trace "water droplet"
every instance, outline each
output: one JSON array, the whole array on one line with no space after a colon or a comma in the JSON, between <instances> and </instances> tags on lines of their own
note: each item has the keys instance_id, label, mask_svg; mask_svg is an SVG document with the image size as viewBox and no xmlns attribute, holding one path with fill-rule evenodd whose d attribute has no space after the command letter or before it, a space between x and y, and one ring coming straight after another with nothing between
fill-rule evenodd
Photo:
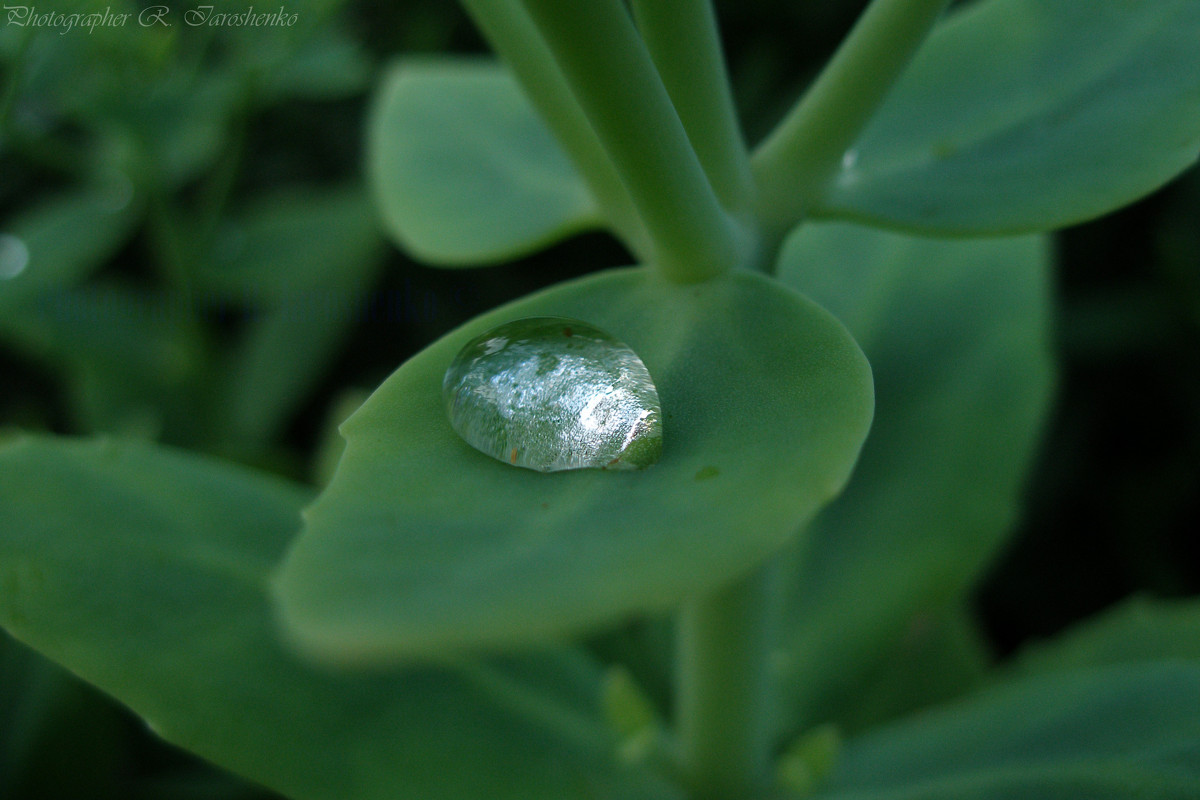
<instances>
[{"instance_id":1,"label":"water droplet","mask_svg":"<svg viewBox=\"0 0 1200 800\"><path fill-rule=\"evenodd\" d=\"M560 317L538 317L515 320L493 329L467 343L448 368L443 383L443 397L453 429L473 447L505 463L545 472L584 468L641 469L658 461L662 447L661 409L657 391L642 360L624 343L584 322Z\"/></svg>"},{"instance_id":2,"label":"water droplet","mask_svg":"<svg viewBox=\"0 0 1200 800\"><path fill-rule=\"evenodd\" d=\"M20 275L28 266L30 255L28 248L22 239L10 234L0 234L0 280L13 279Z\"/></svg>"},{"instance_id":3,"label":"water droplet","mask_svg":"<svg viewBox=\"0 0 1200 800\"><path fill-rule=\"evenodd\" d=\"M859 155L857 149L851 149L844 152L841 162L841 165L844 170L849 170L856 167Z\"/></svg>"}]
</instances>

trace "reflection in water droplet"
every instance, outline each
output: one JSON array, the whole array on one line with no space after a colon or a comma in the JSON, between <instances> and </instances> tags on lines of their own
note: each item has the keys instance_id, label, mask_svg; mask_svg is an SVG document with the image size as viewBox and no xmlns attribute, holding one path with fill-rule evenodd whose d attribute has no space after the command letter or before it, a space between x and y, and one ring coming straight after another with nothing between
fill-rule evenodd
<instances>
[{"instance_id":1,"label":"reflection in water droplet","mask_svg":"<svg viewBox=\"0 0 1200 800\"><path fill-rule=\"evenodd\" d=\"M858 151L854 149L851 149L844 152L841 162L842 169L849 170L856 166L858 159Z\"/></svg>"},{"instance_id":2,"label":"reflection in water droplet","mask_svg":"<svg viewBox=\"0 0 1200 800\"><path fill-rule=\"evenodd\" d=\"M23 240L10 234L0 234L0 280L12 279L24 272L28 265L30 256L29 251Z\"/></svg>"},{"instance_id":3,"label":"reflection in water droplet","mask_svg":"<svg viewBox=\"0 0 1200 800\"><path fill-rule=\"evenodd\" d=\"M657 391L643 362L627 345L586 323L559 317L537 317L511 321L474 338L458 353L445 374L442 394L453 429L473 447L505 463L545 472L584 468L641 469L658 461L662 448L661 409Z\"/></svg>"}]
</instances>

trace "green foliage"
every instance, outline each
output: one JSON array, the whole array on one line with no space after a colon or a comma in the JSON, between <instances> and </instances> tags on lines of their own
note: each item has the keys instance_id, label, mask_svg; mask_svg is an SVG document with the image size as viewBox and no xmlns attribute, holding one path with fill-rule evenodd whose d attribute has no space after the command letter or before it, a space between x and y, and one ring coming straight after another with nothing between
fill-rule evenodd
<instances>
[{"instance_id":1,"label":"green foliage","mask_svg":"<svg viewBox=\"0 0 1200 800\"><path fill-rule=\"evenodd\" d=\"M871 734L848 748L822 797L831 800L989 798L1000 800L1064 800L1068 798L1101 798L1119 800L1148 797L1176 800L1194 797L1200 789L1200 665L1193 663L1142 664L1044 676L994 690L942 710L930 712Z\"/></svg>"},{"instance_id":2,"label":"green foliage","mask_svg":"<svg viewBox=\"0 0 1200 800\"><path fill-rule=\"evenodd\" d=\"M1048 230L1092 217L1124 204L1165 183L1195 161L1200 150L1200 62L1191 57L1200 20L1200 6L1191 0L1166 0L1154 3L1096 2L1089 0L991 0L974 4L947 19L932 36L843 163L840 173L816 213L941 234L985 234Z\"/></svg>"},{"instance_id":3,"label":"green foliage","mask_svg":"<svg viewBox=\"0 0 1200 800\"><path fill-rule=\"evenodd\" d=\"M0 21L0 369L0 780L0 796L261 798L269 791L304 800L524 798L643 800L1094 800L1183 800L1200 796L1200 622L1195 601L1136 600L1016 652L977 613L979 588L1013 539L1057 378L1049 237L929 239L1048 231L1117 209L1183 172L1200 152L1200 4L1193 0L975 0L939 18L946 0L875 0L824 70L755 152L743 144L711 6L695 1L464 0L500 60L395 53L396 48L456 49L457 24L442 8L404 8L406 25L354 23L386 12L321 0L281 28L119 25L64 32ZM576 317L627 342L647 366L663 403L664 453L648 470L535 473L484 456L456 436L445 415L441 378L464 342L505 321L543 315ZM1183 327L1195 323L1194 195L1180 194L1161 240ZM483 273L427 271L383 250L384 236L436 266L497 265L595 228L626 245L634 267L584 253L599 237L565 242L549 256ZM189 762L155 769L143 729L253 783ZM64 0L64 11L136 13L133 3ZM392 65L374 75L366 40ZM136 726L85 680L147 723ZM1161 475L1195 475L1186 457ZM514 300L508 283L545 287ZM558 260L575 279L551 285ZM413 306L410 283L431 302Z\"/></svg>"},{"instance_id":4,"label":"green foliage","mask_svg":"<svg viewBox=\"0 0 1200 800\"><path fill-rule=\"evenodd\" d=\"M451 266L496 262L519 256L573 233L601 224L596 203L564 153L506 70L487 61L411 61L398 64L383 80L371 121L369 144L371 176L382 216L396 242L424 261Z\"/></svg>"},{"instance_id":5,"label":"green foliage","mask_svg":"<svg viewBox=\"0 0 1200 800\"><path fill-rule=\"evenodd\" d=\"M161 737L296 798L557 797L672 798L670 789L618 764L600 709L599 670L580 653L566 650L440 669L415 669L384 675L339 675L310 666L279 644L267 595L268 577L294 530L306 490L245 470L148 445L106 441L83 442L22 439L0 450L0 620L11 632L132 707ZM61 497L55 488L70 485L72 492Z\"/></svg>"},{"instance_id":6,"label":"green foliage","mask_svg":"<svg viewBox=\"0 0 1200 800\"><path fill-rule=\"evenodd\" d=\"M871 675L888 674L904 638L943 624L944 615L961 601L1012 529L1022 480L1044 417L1052 379L1049 358L1049 260L1046 243L1039 237L969 241L919 239L836 224L804 226L784 245L779 272L781 280L808 294L842 319L863 347L873 367L877 397L876 420L848 491L809 528L811 546L799 552L784 638L789 656L785 684L794 688L800 719L840 719ZM842 266L836 271L826 267L835 258Z\"/></svg>"},{"instance_id":7,"label":"green foliage","mask_svg":"<svg viewBox=\"0 0 1200 800\"><path fill-rule=\"evenodd\" d=\"M1022 675L1046 673L1061 670L1131 663L1148 659L1200 659L1200 606L1193 600L1168 601L1141 597L1132 599L1086 622L1050 641L1036 642L1020 653L1013 666L1014 673Z\"/></svg>"},{"instance_id":8,"label":"green foliage","mask_svg":"<svg viewBox=\"0 0 1200 800\"><path fill-rule=\"evenodd\" d=\"M759 276L741 274L688 289L670 284L644 270L623 270L567 283L488 313L438 341L405 364L342 426L348 445L331 485L306 514L306 524L279 577L285 617L301 641L332 659L430 654L446 648L524 642L608 621L632 612L664 609L699 589L728 581L789 539L844 483L869 424L872 405L869 370L856 345L837 322L811 302ZM473 450L450 429L441 398L441 375L464 343L503 321L530 316L565 316L587 320L632 346L654 376L664 410L664 453L660 462L644 471L621 473L586 470L545 475L512 468ZM739 501L753 492L752 507Z\"/></svg>"}]
</instances>

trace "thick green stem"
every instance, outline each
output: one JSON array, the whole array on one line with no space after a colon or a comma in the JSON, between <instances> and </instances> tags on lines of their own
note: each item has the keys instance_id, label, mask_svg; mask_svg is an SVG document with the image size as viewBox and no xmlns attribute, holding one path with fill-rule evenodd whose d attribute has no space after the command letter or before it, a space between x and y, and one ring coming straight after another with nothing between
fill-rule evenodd
<instances>
[{"instance_id":1,"label":"thick green stem","mask_svg":"<svg viewBox=\"0 0 1200 800\"><path fill-rule=\"evenodd\" d=\"M775 564L767 563L733 584L683 607L679 624L677 693L678 733L682 768L696 797L705 800L740 800L757 796L767 787L770 774L769 710L770 706L769 653L775 636L776 596Z\"/></svg>"},{"instance_id":2,"label":"thick green stem","mask_svg":"<svg viewBox=\"0 0 1200 800\"><path fill-rule=\"evenodd\" d=\"M639 259L648 260L651 254L649 238L628 192L570 89L545 42L518 0L463 0L463 4L477 26L512 71L535 107L576 165L615 233Z\"/></svg>"},{"instance_id":3,"label":"thick green stem","mask_svg":"<svg viewBox=\"0 0 1200 800\"><path fill-rule=\"evenodd\" d=\"M638 28L704 170L724 206L734 211L748 211L753 197L753 184L748 153L739 125L711 0L632 0L631 4Z\"/></svg>"},{"instance_id":4,"label":"thick green stem","mask_svg":"<svg viewBox=\"0 0 1200 800\"><path fill-rule=\"evenodd\" d=\"M928 34L949 0L873 0L826 68L795 107L752 156L752 167L758 188L758 215L769 229L785 229L796 223L819 201L843 159Z\"/></svg>"},{"instance_id":5,"label":"thick green stem","mask_svg":"<svg viewBox=\"0 0 1200 800\"><path fill-rule=\"evenodd\" d=\"M591 0L574 4L557 0L524 0L525 6L545 40L574 95L624 183L648 231L653 247L653 262L671 281L690 282L713 277L741 262L752 244L743 227L721 207L650 57L621 0Z\"/></svg>"}]
</instances>

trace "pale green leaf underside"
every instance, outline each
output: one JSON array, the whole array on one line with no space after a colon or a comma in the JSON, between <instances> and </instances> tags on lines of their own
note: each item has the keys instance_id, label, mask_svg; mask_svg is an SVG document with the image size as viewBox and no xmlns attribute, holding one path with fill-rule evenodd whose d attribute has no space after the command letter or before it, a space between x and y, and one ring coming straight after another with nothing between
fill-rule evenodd
<instances>
[{"instance_id":1,"label":"pale green leaf underside","mask_svg":"<svg viewBox=\"0 0 1200 800\"><path fill-rule=\"evenodd\" d=\"M849 745L828 788L817 796L822 800L965 800L1191 800L1200 795L1200 664L1182 662L1157 662L1035 677L889 727Z\"/></svg>"},{"instance_id":2,"label":"pale green leaf underside","mask_svg":"<svg viewBox=\"0 0 1200 800\"><path fill-rule=\"evenodd\" d=\"M492 663L354 676L314 669L278 643L273 613L266 596L267 574L296 528L305 493L285 483L213 461L134 443L23 439L0 449L0 622L16 636L130 706L164 738L297 800L474 800L478 798L674 798L673 792L612 760L614 746L601 720L598 669L568 650Z\"/></svg>"},{"instance_id":3,"label":"pale green leaf underside","mask_svg":"<svg viewBox=\"0 0 1200 800\"><path fill-rule=\"evenodd\" d=\"M733 578L789 539L845 483L871 419L872 396L869 366L843 327L813 303L761 276L743 273L692 286L669 284L647 269L626 268L563 284L483 315L438 341L399 368L343 426L348 448L329 488L306 513L306 524L277 581L284 618L302 645L332 659L386 659L474 646L501 646L617 620L626 613L663 608ZM573 316L626 342L642 359L658 388L663 414L663 453L660 463L635 473L586 470L542 474L512 467L473 450L451 430L440 395L443 373L465 341L514 317Z\"/></svg>"},{"instance_id":4,"label":"pale green leaf underside","mask_svg":"<svg viewBox=\"0 0 1200 800\"><path fill-rule=\"evenodd\" d=\"M900 643L934 624L973 582L1002 543L1016 514L1021 483L1032 457L1050 395L1048 252L1043 237L966 241L920 239L843 224L805 225L786 243L780 265L780 279L824 305L847 325L872 361L877 401L874 426L850 485L810 526L811 547L802 555L786 614L784 674L801 719L813 721L851 716L872 671L884 669Z\"/></svg>"},{"instance_id":5,"label":"pale green leaf underside","mask_svg":"<svg viewBox=\"0 0 1200 800\"><path fill-rule=\"evenodd\" d=\"M567 235L601 224L599 211L583 181L506 69L488 60L403 61L384 78L369 121L368 175L388 233L416 258L443 266L467 266L510 259L528 253Z\"/></svg>"},{"instance_id":6,"label":"pale green leaf underside","mask_svg":"<svg viewBox=\"0 0 1200 800\"><path fill-rule=\"evenodd\" d=\"M1109 0L982 0L955 14L937 28L848 157L829 193L814 214L850 218L914 230L953 234L1012 233L1056 228L1108 212L1150 192L1192 164L1200 151L1200 4L1192 0L1115 1Z\"/></svg>"}]
</instances>

